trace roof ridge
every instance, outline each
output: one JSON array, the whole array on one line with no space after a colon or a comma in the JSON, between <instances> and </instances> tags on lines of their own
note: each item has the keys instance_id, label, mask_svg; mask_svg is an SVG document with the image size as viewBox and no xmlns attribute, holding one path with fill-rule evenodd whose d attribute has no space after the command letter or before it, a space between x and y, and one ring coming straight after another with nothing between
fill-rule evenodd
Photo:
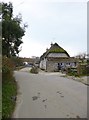
<instances>
[{"instance_id":1,"label":"roof ridge","mask_svg":"<svg viewBox=\"0 0 89 120\"><path fill-rule=\"evenodd\" d=\"M52 45L51 46L45 53L42 53L44 54L40 57L44 58L45 57L50 53L65 53L69 56L67 57L70 57L66 50L65 50L56 43L55 43Z\"/></svg>"}]
</instances>

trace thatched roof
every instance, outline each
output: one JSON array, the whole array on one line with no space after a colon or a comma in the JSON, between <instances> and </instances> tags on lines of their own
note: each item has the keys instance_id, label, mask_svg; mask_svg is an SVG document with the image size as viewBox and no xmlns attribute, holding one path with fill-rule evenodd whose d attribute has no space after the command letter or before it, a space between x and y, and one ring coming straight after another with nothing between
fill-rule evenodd
<instances>
[{"instance_id":1,"label":"thatched roof","mask_svg":"<svg viewBox=\"0 0 89 120\"><path fill-rule=\"evenodd\" d=\"M43 52L43 56L42 54L41 59L46 58L49 53L64 53L69 57L70 57L68 53L61 47L56 43L52 45L51 46L44 54Z\"/></svg>"}]
</instances>

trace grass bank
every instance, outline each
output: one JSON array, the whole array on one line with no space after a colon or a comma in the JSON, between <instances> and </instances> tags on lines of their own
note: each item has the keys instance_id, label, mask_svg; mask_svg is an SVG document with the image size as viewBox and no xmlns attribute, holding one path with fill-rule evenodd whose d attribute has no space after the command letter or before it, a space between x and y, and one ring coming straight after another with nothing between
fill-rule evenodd
<instances>
[{"instance_id":1,"label":"grass bank","mask_svg":"<svg viewBox=\"0 0 89 120\"><path fill-rule=\"evenodd\" d=\"M20 67L16 67L15 70L19 71L21 69L25 68L25 66L18 66Z\"/></svg>"},{"instance_id":2,"label":"grass bank","mask_svg":"<svg viewBox=\"0 0 89 120\"><path fill-rule=\"evenodd\" d=\"M0 120L2 117L2 98L1 87L0 90Z\"/></svg>"},{"instance_id":3,"label":"grass bank","mask_svg":"<svg viewBox=\"0 0 89 120\"><path fill-rule=\"evenodd\" d=\"M16 102L15 98L17 94L17 86L16 82L14 78L11 79L13 80L7 80L3 83L5 84L2 84L2 118L11 118L13 112L15 107Z\"/></svg>"}]
</instances>

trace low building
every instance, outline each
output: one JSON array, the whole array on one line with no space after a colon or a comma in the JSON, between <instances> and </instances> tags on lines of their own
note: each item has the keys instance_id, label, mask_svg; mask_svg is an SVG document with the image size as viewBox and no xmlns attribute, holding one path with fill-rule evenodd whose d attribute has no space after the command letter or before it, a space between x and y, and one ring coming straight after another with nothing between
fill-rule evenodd
<instances>
[{"instance_id":1,"label":"low building","mask_svg":"<svg viewBox=\"0 0 89 120\"><path fill-rule=\"evenodd\" d=\"M40 68L46 71L50 71L50 72L54 71L58 71L62 69L62 68L69 67L76 67L77 64L77 60L74 58L69 56L69 54L65 51L67 50L65 50L56 43L55 44L51 44L51 47L44 53L43 54L40 58Z\"/></svg>"}]
</instances>

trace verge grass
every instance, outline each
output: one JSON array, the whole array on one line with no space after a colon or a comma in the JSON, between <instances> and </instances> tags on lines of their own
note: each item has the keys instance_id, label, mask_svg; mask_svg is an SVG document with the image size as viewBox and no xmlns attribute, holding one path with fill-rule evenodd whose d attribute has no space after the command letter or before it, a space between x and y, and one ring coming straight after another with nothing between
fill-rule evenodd
<instances>
[{"instance_id":1,"label":"verge grass","mask_svg":"<svg viewBox=\"0 0 89 120\"><path fill-rule=\"evenodd\" d=\"M13 99L12 98L16 97L17 93L17 85L15 79L14 78L11 80L7 80L3 83L5 84L2 84L2 118L11 118L11 116L14 110L16 101L17 100Z\"/></svg>"}]
</instances>

